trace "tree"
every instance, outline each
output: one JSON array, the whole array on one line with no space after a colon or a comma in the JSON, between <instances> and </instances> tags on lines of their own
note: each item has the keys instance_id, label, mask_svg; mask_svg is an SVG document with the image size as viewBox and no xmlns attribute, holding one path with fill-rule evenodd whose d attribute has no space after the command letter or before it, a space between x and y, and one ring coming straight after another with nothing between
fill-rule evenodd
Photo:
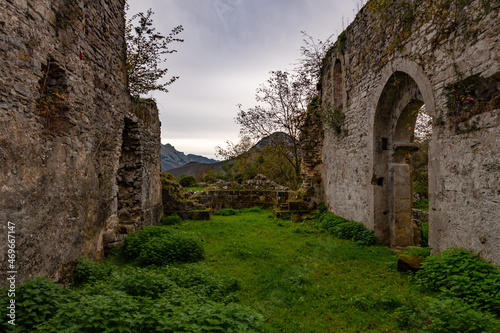
<instances>
[{"instance_id":1,"label":"tree","mask_svg":"<svg viewBox=\"0 0 500 333\"><path fill-rule=\"evenodd\" d=\"M302 31L305 44L301 49L302 58L298 62L296 68L292 71L272 71L269 79L257 89L256 100L260 105L244 110L240 104L236 122L241 126L240 133L258 140L267 137L276 132L285 132L292 140L278 140L272 144L273 151L283 157L286 162L290 164L294 171L294 188L298 187L301 176L301 170L300 166L301 156L299 139L300 129L305 119L304 115L307 110L307 105L317 93L316 86L319 78L322 61L332 44L331 36L325 41L317 41Z\"/></svg>"},{"instance_id":2,"label":"tree","mask_svg":"<svg viewBox=\"0 0 500 333\"><path fill-rule=\"evenodd\" d=\"M227 141L227 148L225 149L218 146L215 147L216 152L216 156L222 157L225 161L233 160L239 157L241 157L251 149L255 144L249 136L244 136L240 139L240 143L235 144L230 141Z\"/></svg>"},{"instance_id":3,"label":"tree","mask_svg":"<svg viewBox=\"0 0 500 333\"><path fill-rule=\"evenodd\" d=\"M166 82L159 82L167 73L168 69L160 67L161 63L166 61L163 57L164 55L176 52L176 50L170 49L168 44L172 42L183 42L183 40L174 37L184 30L181 25L174 28L166 37L157 32L153 25L152 16L153 12L150 8L145 15L143 11L131 17L126 26L127 60L126 66L128 78L129 90L132 96L137 98L141 95L155 90L168 92L167 87L178 79L178 76L173 76ZM133 25L137 20L137 26Z\"/></svg>"},{"instance_id":4,"label":"tree","mask_svg":"<svg viewBox=\"0 0 500 333\"><path fill-rule=\"evenodd\" d=\"M272 71L269 79L257 89L256 100L260 105L244 110L239 105L239 110L236 121L241 127L240 131L242 135L246 135L256 139L260 139L266 137L272 137L274 142L270 142L275 151L283 156L287 162L291 164L295 172L295 187L298 187L301 175L300 171L300 156L299 131L303 118L301 116L306 110L310 98L309 93L311 82L308 76L305 72L290 73L286 71ZM287 133L290 139L283 140L281 136L270 136L276 132L282 132Z\"/></svg>"},{"instance_id":5,"label":"tree","mask_svg":"<svg viewBox=\"0 0 500 333\"><path fill-rule=\"evenodd\" d=\"M316 40L304 31L302 31L304 45L300 47L301 56L297 64L296 71L303 73L308 76L311 83L309 87L309 93L310 99L317 95L316 83L317 83L320 77L323 60L329 50L333 45L332 36L331 34L324 42L318 39Z\"/></svg>"},{"instance_id":6,"label":"tree","mask_svg":"<svg viewBox=\"0 0 500 333\"><path fill-rule=\"evenodd\" d=\"M216 146L217 155L221 156L227 160L222 167L225 173L225 179L236 181L242 181L254 178L257 174L261 174L273 180L279 184L289 187L295 187L295 172L291 165L280 151L276 151L276 147L281 146L276 144L277 140L276 136L281 135L284 140L285 135L282 133L275 133L272 137L261 140L258 144L254 145L252 140L248 137L243 137L240 142L236 145L228 141L228 146L225 150Z\"/></svg>"}]
</instances>

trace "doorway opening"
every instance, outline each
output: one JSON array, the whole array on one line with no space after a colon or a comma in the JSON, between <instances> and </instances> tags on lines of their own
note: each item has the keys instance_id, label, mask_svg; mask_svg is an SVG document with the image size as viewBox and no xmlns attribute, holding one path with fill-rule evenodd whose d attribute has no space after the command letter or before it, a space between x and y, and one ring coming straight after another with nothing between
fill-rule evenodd
<instances>
[{"instance_id":1,"label":"doorway opening","mask_svg":"<svg viewBox=\"0 0 500 333\"><path fill-rule=\"evenodd\" d=\"M119 167L117 175L118 195L118 216L120 227L120 233L126 234L136 229L141 224L143 218L142 201L142 149L138 124L130 119L125 118L122 139L121 153L119 163Z\"/></svg>"},{"instance_id":2,"label":"doorway opening","mask_svg":"<svg viewBox=\"0 0 500 333\"><path fill-rule=\"evenodd\" d=\"M422 118L425 108L422 94L417 84L410 75L403 72L395 72L388 81L383 90L377 106L374 125L374 159L372 181L374 200L374 231L384 244L394 247L405 247L419 245L422 241L422 228L413 219L412 209L414 198L414 178L411 174L415 172L414 159L420 147L420 132L415 130L417 124L422 127L421 121L417 122L417 118ZM426 176L427 177L427 166L425 166ZM425 161L427 164L427 155Z\"/></svg>"}]
</instances>

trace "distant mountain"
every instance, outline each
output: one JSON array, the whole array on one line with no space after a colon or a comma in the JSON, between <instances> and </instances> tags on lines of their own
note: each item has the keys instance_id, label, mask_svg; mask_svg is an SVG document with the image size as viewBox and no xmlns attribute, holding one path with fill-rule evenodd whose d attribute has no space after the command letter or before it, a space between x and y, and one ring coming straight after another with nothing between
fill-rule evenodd
<instances>
[{"instance_id":1,"label":"distant mountain","mask_svg":"<svg viewBox=\"0 0 500 333\"><path fill-rule=\"evenodd\" d=\"M192 176L194 177L205 174L208 171L212 170L218 172L222 172L222 166L224 162L220 161L215 163L207 163L191 162L180 167L168 170L167 172L171 174L175 177L180 177L181 175L186 176Z\"/></svg>"},{"instance_id":2,"label":"distant mountain","mask_svg":"<svg viewBox=\"0 0 500 333\"><path fill-rule=\"evenodd\" d=\"M186 155L182 152L178 152L174 147L169 144L162 145L162 171L166 171L176 177L183 175L188 176L196 176L204 173L209 170L213 170L218 172L222 172L222 167L223 161L218 161L201 156L192 154ZM268 136L263 138L248 151L252 154L262 152L265 147L274 144L278 144L291 143L292 141L288 134L281 132L276 132Z\"/></svg>"},{"instance_id":3,"label":"distant mountain","mask_svg":"<svg viewBox=\"0 0 500 333\"><path fill-rule=\"evenodd\" d=\"M177 151L172 145L168 144L161 145L161 170L164 171L180 167L189 163L194 162L202 163L206 164L210 164L220 162L213 159L207 158L203 156L191 154L186 155L185 153Z\"/></svg>"},{"instance_id":4,"label":"distant mountain","mask_svg":"<svg viewBox=\"0 0 500 333\"><path fill-rule=\"evenodd\" d=\"M275 132L270 135L261 139L260 141L255 144L256 145L249 150L252 150L257 149L261 150L265 149L265 147L276 144L280 145L287 144L292 144L293 142L291 137L287 134L283 132Z\"/></svg>"}]
</instances>

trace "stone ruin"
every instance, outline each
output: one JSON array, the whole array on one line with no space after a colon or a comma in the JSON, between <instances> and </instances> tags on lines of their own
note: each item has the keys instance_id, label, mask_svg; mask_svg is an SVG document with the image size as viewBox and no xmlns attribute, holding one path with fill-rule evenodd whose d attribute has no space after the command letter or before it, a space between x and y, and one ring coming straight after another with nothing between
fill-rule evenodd
<instances>
[{"instance_id":1,"label":"stone ruin","mask_svg":"<svg viewBox=\"0 0 500 333\"><path fill-rule=\"evenodd\" d=\"M240 183L236 182L231 182L220 180L214 184L208 186L208 190L220 190L239 189L268 190L285 191L289 191L288 187L281 185L269 179L265 176L260 173L253 178Z\"/></svg>"},{"instance_id":2,"label":"stone ruin","mask_svg":"<svg viewBox=\"0 0 500 333\"><path fill-rule=\"evenodd\" d=\"M57 281L64 281L72 269L72 262L80 256L97 259L127 234L145 225L157 224L162 212L160 179L160 126L157 107L151 102L136 104L128 94L125 64L124 15L125 0L104 1L30 0L2 0L0 4L0 49L2 53L0 84L0 259L3 274L7 274L7 222L15 223L15 231L17 283L38 276L45 276ZM2 278L2 286L7 280Z\"/></svg>"},{"instance_id":3,"label":"stone ruin","mask_svg":"<svg viewBox=\"0 0 500 333\"><path fill-rule=\"evenodd\" d=\"M390 2L373 0L368 2L330 51L324 62L319 86L321 103L333 113L334 126L325 129L314 112L309 113L303 133L304 155L304 189L315 202L325 201L329 209L346 218L361 221L386 244L397 247L414 246L417 230L411 222L411 184L407 156L414 149L412 129L416 110L424 105L433 120L433 133L429 151L430 245L435 252L450 247L462 247L475 252L496 264L500 264L500 171L499 156L500 8L494 0L438 1L430 7L430 0L419 1L416 7L409 1ZM128 95L125 65L124 0L2 0L0 4L0 49L2 53L0 84L0 263L6 268L8 221L15 225L17 283L40 275L64 282L77 257L99 258L128 233L146 225L157 223L162 212L160 173L160 126L157 109L153 103L135 104ZM267 201L263 194L253 197Z\"/></svg>"},{"instance_id":4,"label":"stone ruin","mask_svg":"<svg viewBox=\"0 0 500 333\"><path fill-rule=\"evenodd\" d=\"M423 105L433 120L429 152L429 243L434 252L451 247L461 247L477 253L495 264L500 264L500 48L500 7L497 2L476 0L462 2L438 1L433 4L425 0L416 5L411 1L401 1L395 6L383 1L369 1L330 50L323 64L319 88L321 108L330 112L334 123L325 127L317 111L310 110L303 133L304 155L304 189L318 201L324 201L330 210L346 218L363 222L386 244L396 248L416 245L418 229L412 222L412 182L407 157L414 149L414 126L418 111Z\"/></svg>"},{"instance_id":5,"label":"stone ruin","mask_svg":"<svg viewBox=\"0 0 500 333\"><path fill-rule=\"evenodd\" d=\"M182 187L179 183L163 178L162 183L163 192L162 192L164 212L167 215L177 214L184 219L209 219L211 213L224 208L248 208L256 206L275 209L276 214L289 214L310 212L312 208L311 203L307 201L301 193L290 191L288 188L278 184L262 175L257 175L252 179L239 183L220 180L216 184L209 185L204 189L196 192L190 191L184 191Z\"/></svg>"}]
</instances>

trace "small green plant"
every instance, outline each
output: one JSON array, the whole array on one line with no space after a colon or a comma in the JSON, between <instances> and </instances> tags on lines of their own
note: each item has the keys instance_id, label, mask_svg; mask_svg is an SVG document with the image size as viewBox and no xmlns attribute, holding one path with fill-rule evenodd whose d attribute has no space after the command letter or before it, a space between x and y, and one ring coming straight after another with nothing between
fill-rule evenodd
<instances>
[{"instance_id":1,"label":"small green plant","mask_svg":"<svg viewBox=\"0 0 500 333\"><path fill-rule=\"evenodd\" d=\"M107 332L138 332L142 329L140 321L141 311L141 307L137 299L122 292L113 290L108 290L105 295L88 295L84 293L75 297L70 301L61 305L60 309L54 317L37 327L36 332L49 332L53 333L66 332L79 332L84 333Z\"/></svg>"},{"instance_id":2,"label":"small green plant","mask_svg":"<svg viewBox=\"0 0 500 333\"><path fill-rule=\"evenodd\" d=\"M413 203L413 208L419 209L424 211L428 211L429 209L429 200L425 198L420 198L419 200Z\"/></svg>"},{"instance_id":3,"label":"small green plant","mask_svg":"<svg viewBox=\"0 0 500 333\"><path fill-rule=\"evenodd\" d=\"M195 185L196 183L196 179L192 176L184 176L186 177L182 177L179 182L183 187L191 187Z\"/></svg>"},{"instance_id":4,"label":"small green plant","mask_svg":"<svg viewBox=\"0 0 500 333\"><path fill-rule=\"evenodd\" d=\"M402 254L411 255L416 255L422 258L426 258L430 256L431 250L431 248L429 247L414 247L412 248L407 249L403 251L402 250Z\"/></svg>"},{"instance_id":5,"label":"small green plant","mask_svg":"<svg viewBox=\"0 0 500 333\"><path fill-rule=\"evenodd\" d=\"M330 212L326 211L320 214L320 221L319 226L320 228L328 231L335 236L341 239L346 239L355 241L358 245L369 246L376 244L378 240L373 231L369 230L360 222L350 221L345 219Z\"/></svg>"},{"instance_id":6,"label":"small green plant","mask_svg":"<svg viewBox=\"0 0 500 333\"><path fill-rule=\"evenodd\" d=\"M396 321L400 329L414 329L420 331L440 333L445 332L468 332L473 333L492 332L496 332L500 326L500 320L488 313L477 310L459 299L443 298L445 299L429 299L426 305L410 304L399 307L395 312Z\"/></svg>"},{"instance_id":7,"label":"small green plant","mask_svg":"<svg viewBox=\"0 0 500 333\"><path fill-rule=\"evenodd\" d=\"M177 288L177 286L169 277L164 274L160 274L158 271L146 269L142 269L137 267L128 267L121 272L121 273L113 282L114 288L115 288L124 292L131 296L137 296L148 297L152 299L155 299L168 290L173 288Z\"/></svg>"},{"instance_id":8,"label":"small green plant","mask_svg":"<svg viewBox=\"0 0 500 333\"><path fill-rule=\"evenodd\" d=\"M220 216L229 216L238 215L239 213L238 211L232 208L223 208L213 213L213 215Z\"/></svg>"},{"instance_id":9,"label":"small green plant","mask_svg":"<svg viewBox=\"0 0 500 333\"><path fill-rule=\"evenodd\" d=\"M195 234L188 232L181 231L158 226L149 226L144 228L140 231L125 238L124 243L118 252L128 259L136 260L139 265L144 266L153 265L162 266L170 263L187 262L194 262L203 260L204 253L201 241Z\"/></svg>"},{"instance_id":10,"label":"small green plant","mask_svg":"<svg viewBox=\"0 0 500 333\"><path fill-rule=\"evenodd\" d=\"M124 239L124 244L117 249L117 253L121 255L127 259L134 259L138 257L144 248L147 241L154 238L160 238L169 234L170 232L168 228L157 226L149 226L145 227L138 232L132 234L128 236Z\"/></svg>"},{"instance_id":11,"label":"small green plant","mask_svg":"<svg viewBox=\"0 0 500 333\"><path fill-rule=\"evenodd\" d=\"M160 174L161 179L163 179L173 181L177 181L177 179L170 173L168 173L164 171Z\"/></svg>"},{"instance_id":12,"label":"small green plant","mask_svg":"<svg viewBox=\"0 0 500 333\"><path fill-rule=\"evenodd\" d=\"M346 46L347 38L346 32L344 31L338 36L337 43L337 52L339 52L342 54L344 54Z\"/></svg>"},{"instance_id":13,"label":"small green plant","mask_svg":"<svg viewBox=\"0 0 500 333\"><path fill-rule=\"evenodd\" d=\"M163 215L161 219L160 220L159 225L164 226L181 224L180 223L183 221L181 217L180 217L176 214L168 216Z\"/></svg>"},{"instance_id":14,"label":"small green plant","mask_svg":"<svg viewBox=\"0 0 500 333\"><path fill-rule=\"evenodd\" d=\"M426 247L428 247L429 235L429 222L427 221L423 221L422 224L422 241L421 246Z\"/></svg>"},{"instance_id":15,"label":"small green plant","mask_svg":"<svg viewBox=\"0 0 500 333\"><path fill-rule=\"evenodd\" d=\"M428 326L426 322L425 331L438 333L445 332L472 332L470 333L495 332L500 328L500 320L490 314L482 312L473 308L468 304L459 299L454 298L450 299L436 300L428 305Z\"/></svg>"},{"instance_id":16,"label":"small green plant","mask_svg":"<svg viewBox=\"0 0 500 333\"><path fill-rule=\"evenodd\" d=\"M175 263L182 262L186 263L199 261L204 259L203 248L199 239L191 233L179 231L172 231L172 233L168 235L151 239L145 244L143 249L137 259L138 263L143 266L154 265L162 266L171 263Z\"/></svg>"},{"instance_id":17,"label":"small green plant","mask_svg":"<svg viewBox=\"0 0 500 333\"><path fill-rule=\"evenodd\" d=\"M223 277L205 265L201 264L188 264L181 268L177 267L168 266L162 269L161 272L163 274L173 281L178 285L188 289L196 293L197 296L201 297L205 297L213 301L222 301L228 298L233 293L240 289L240 285L238 280L234 278Z\"/></svg>"},{"instance_id":18,"label":"small green plant","mask_svg":"<svg viewBox=\"0 0 500 333\"><path fill-rule=\"evenodd\" d=\"M335 130L336 133L339 134L342 132L342 126L344 122L345 118L345 114L339 107L333 106L327 103L324 103L319 110L321 118L325 128L329 128Z\"/></svg>"},{"instance_id":19,"label":"small green plant","mask_svg":"<svg viewBox=\"0 0 500 333\"><path fill-rule=\"evenodd\" d=\"M45 128L55 133L59 133L63 129L65 122L65 117L68 107L66 101L68 98L67 84L65 78L65 72L53 59L49 59L46 65L42 65L42 77L39 82L39 92L40 96L36 99L35 103L38 115L44 119L44 124Z\"/></svg>"},{"instance_id":20,"label":"small green plant","mask_svg":"<svg viewBox=\"0 0 500 333\"><path fill-rule=\"evenodd\" d=\"M56 313L59 308L65 301L68 294L66 289L46 278L38 277L34 279L26 281L16 287L15 294L15 326L8 324L7 319L8 308L11 304L7 291L0 291L0 314L2 318L0 325L1 331L26 332L34 332L37 325L52 318Z\"/></svg>"},{"instance_id":21,"label":"small green plant","mask_svg":"<svg viewBox=\"0 0 500 333\"><path fill-rule=\"evenodd\" d=\"M93 283L97 281L107 279L114 269L109 265L95 262L89 259L84 258L80 258L74 263L76 264L74 272L73 281L73 285L79 285L87 283Z\"/></svg>"},{"instance_id":22,"label":"small green plant","mask_svg":"<svg viewBox=\"0 0 500 333\"><path fill-rule=\"evenodd\" d=\"M449 249L435 256L429 257L421 264L421 270L416 275L419 282L426 289L438 291L444 291L448 297L455 298L459 298L476 309L490 312L500 316L500 271L490 263L483 261L478 255L462 249Z\"/></svg>"},{"instance_id":23,"label":"small green plant","mask_svg":"<svg viewBox=\"0 0 500 333\"><path fill-rule=\"evenodd\" d=\"M254 206L256 207L251 207L246 209L242 209L241 212L244 213L259 213L263 211L264 209L263 207L259 206Z\"/></svg>"}]
</instances>

